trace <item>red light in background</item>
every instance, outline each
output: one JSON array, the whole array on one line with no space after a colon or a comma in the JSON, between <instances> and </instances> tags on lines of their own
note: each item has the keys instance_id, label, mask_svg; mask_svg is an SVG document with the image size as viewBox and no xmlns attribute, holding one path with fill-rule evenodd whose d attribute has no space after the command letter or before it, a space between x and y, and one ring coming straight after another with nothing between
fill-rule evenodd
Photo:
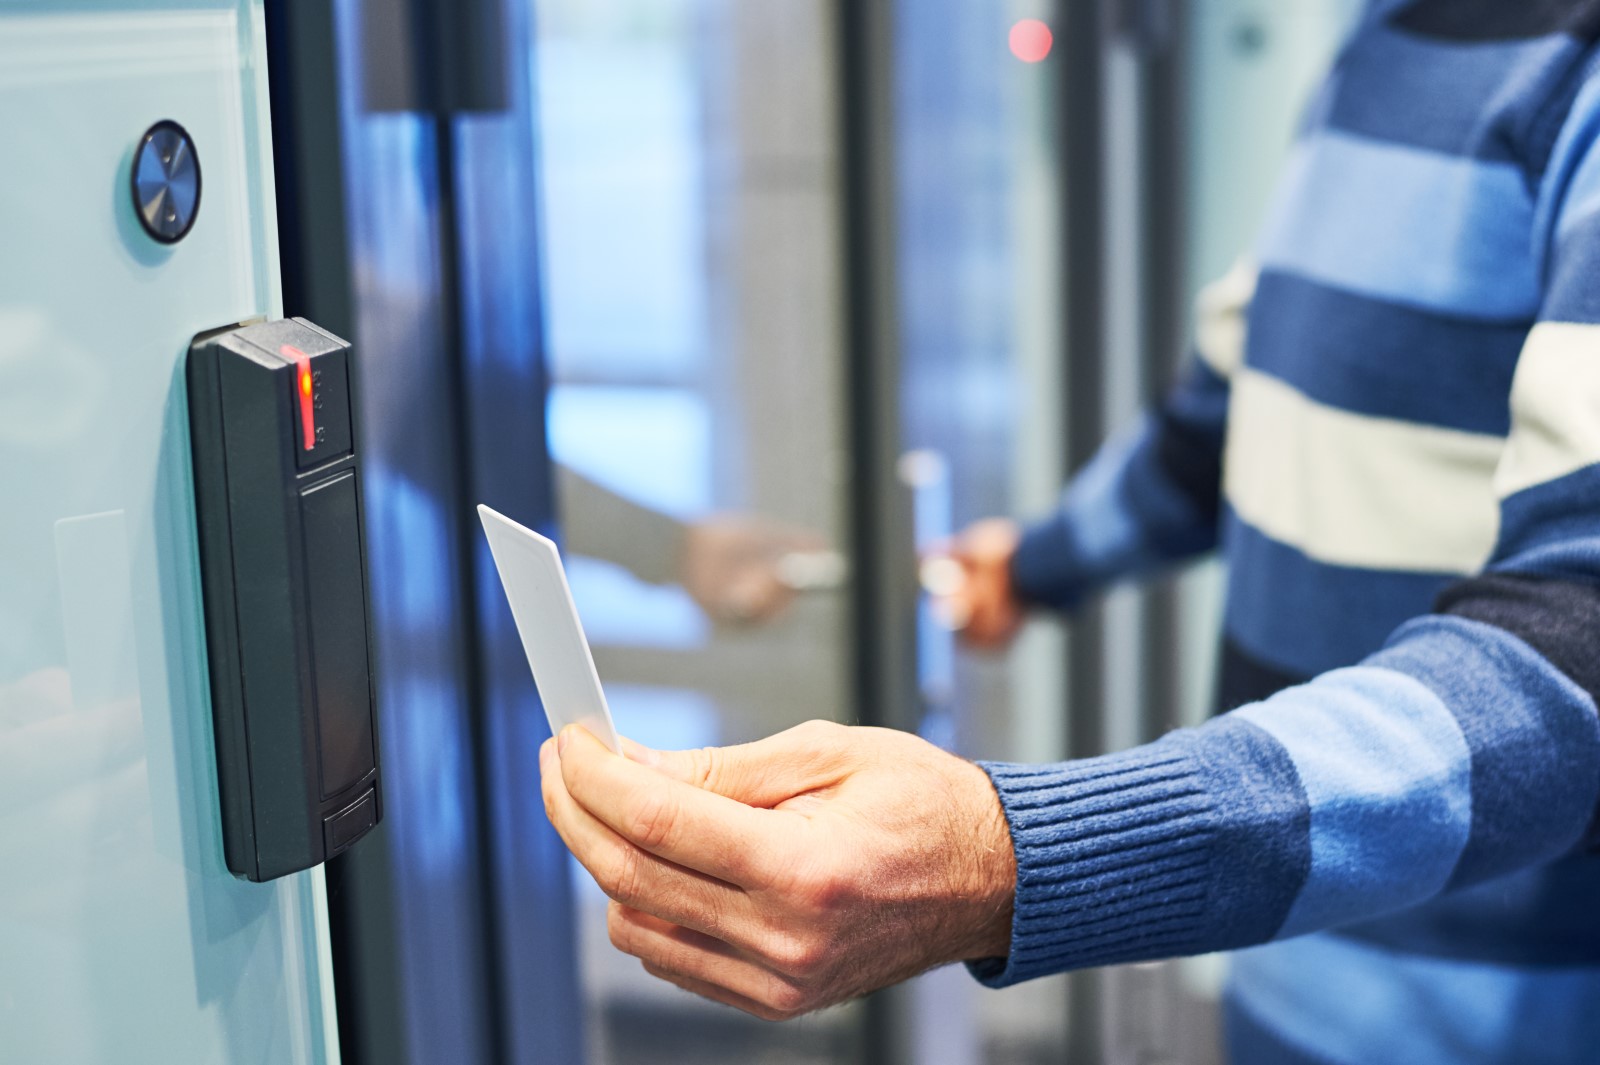
<instances>
[{"instance_id":1,"label":"red light in background","mask_svg":"<svg viewBox=\"0 0 1600 1065\"><path fill-rule=\"evenodd\" d=\"M1051 30L1043 21L1029 18L1020 20L1011 27L1008 41L1010 50L1015 57L1026 63L1038 63L1047 57L1053 45L1053 36Z\"/></svg>"},{"instance_id":2,"label":"red light in background","mask_svg":"<svg viewBox=\"0 0 1600 1065\"><path fill-rule=\"evenodd\" d=\"M293 361L296 365L301 421L303 450L310 451L314 449L316 442L315 413L313 376L306 353L294 346L285 344L280 346L280 354L285 358Z\"/></svg>"}]
</instances>

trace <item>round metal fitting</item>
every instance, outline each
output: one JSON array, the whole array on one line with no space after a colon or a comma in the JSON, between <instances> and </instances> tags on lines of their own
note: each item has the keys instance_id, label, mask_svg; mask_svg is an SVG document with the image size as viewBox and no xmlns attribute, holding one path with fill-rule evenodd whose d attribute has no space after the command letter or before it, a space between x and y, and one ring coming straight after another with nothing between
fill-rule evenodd
<instances>
[{"instance_id":1,"label":"round metal fitting","mask_svg":"<svg viewBox=\"0 0 1600 1065\"><path fill-rule=\"evenodd\" d=\"M187 131L175 121L163 120L151 126L141 137L134 155L130 178L135 210L144 229L155 240L168 244L175 243L187 235L197 216L201 194L201 169L193 141Z\"/></svg>"}]
</instances>

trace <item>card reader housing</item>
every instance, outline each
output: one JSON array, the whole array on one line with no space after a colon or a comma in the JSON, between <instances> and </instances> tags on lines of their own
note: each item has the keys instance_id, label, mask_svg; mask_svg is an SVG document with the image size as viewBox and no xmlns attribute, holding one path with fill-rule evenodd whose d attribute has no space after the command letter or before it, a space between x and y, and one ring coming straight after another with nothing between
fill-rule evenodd
<instances>
[{"instance_id":1,"label":"card reader housing","mask_svg":"<svg viewBox=\"0 0 1600 1065\"><path fill-rule=\"evenodd\" d=\"M187 361L187 380L209 673L225 859L232 873L260 882L314 866L349 847L380 822L382 806L373 685L368 570L362 529L361 478L350 384L353 350L347 342L299 318L219 330L195 338Z\"/></svg>"}]
</instances>

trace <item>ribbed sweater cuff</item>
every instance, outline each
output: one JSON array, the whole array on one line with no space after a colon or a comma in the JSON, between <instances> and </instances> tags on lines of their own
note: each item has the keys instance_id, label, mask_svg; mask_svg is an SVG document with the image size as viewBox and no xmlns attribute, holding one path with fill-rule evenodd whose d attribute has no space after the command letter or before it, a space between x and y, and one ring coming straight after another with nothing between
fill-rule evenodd
<instances>
[{"instance_id":1,"label":"ribbed sweater cuff","mask_svg":"<svg viewBox=\"0 0 1600 1065\"><path fill-rule=\"evenodd\" d=\"M999 987L1065 970L1186 953L1201 947L1214 827L1213 807L1195 762L1180 744L1164 741L1115 755L1044 766L981 762L1000 796L1016 854L1017 883L1010 955L968 964L974 976L989 986Z\"/></svg>"}]
</instances>

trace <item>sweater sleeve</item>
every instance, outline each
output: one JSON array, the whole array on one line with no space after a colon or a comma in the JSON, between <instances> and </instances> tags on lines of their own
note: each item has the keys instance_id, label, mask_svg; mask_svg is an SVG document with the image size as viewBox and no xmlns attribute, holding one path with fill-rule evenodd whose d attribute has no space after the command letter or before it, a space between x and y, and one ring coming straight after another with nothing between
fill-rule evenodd
<instances>
[{"instance_id":1,"label":"sweater sleeve","mask_svg":"<svg viewBox=\"0 0 1600 1065\"><path fill-rule=\"evenodd\" d=\"M1228 405L1228 378L1243 356L1245 311L1254 288L1255 269L1243 262L1205 290L1197 301L1195 349L1164 401L1127 430L1113 437L1070 482L1057 509L1027 529L1012 562L1013 581L1020 597L1031 603L1065 609L1115 580L1136 576L1213 549L1217 543L1222 445Z\"/></svg>"},{"instance_id":2,"label":"sweater sleeve","mask_svg":"<svg viewBox=\"0 0 1600 1065\"><path fill-rule=\"evenodd\" d=\"M1540 315L1519 356L1511 394L1512 428L1495 478L1501 531L1483 570L1448 587L1432 613L1402 624L1382 649L1353 667L1335 670L1197 728L1118 755L1050 766L987 764L1011 826L1019 870L1011 954L972 967L979 978L996 986L1063 969L1244 946L1360 920L1412 906L1441 893L1546 862L1592 842L1600 784L1600 644L1600 235L1600 81L1591 81L1579 95L1538 186L1535 218L1543 280Z\"/></svg>"}]
</instances>

